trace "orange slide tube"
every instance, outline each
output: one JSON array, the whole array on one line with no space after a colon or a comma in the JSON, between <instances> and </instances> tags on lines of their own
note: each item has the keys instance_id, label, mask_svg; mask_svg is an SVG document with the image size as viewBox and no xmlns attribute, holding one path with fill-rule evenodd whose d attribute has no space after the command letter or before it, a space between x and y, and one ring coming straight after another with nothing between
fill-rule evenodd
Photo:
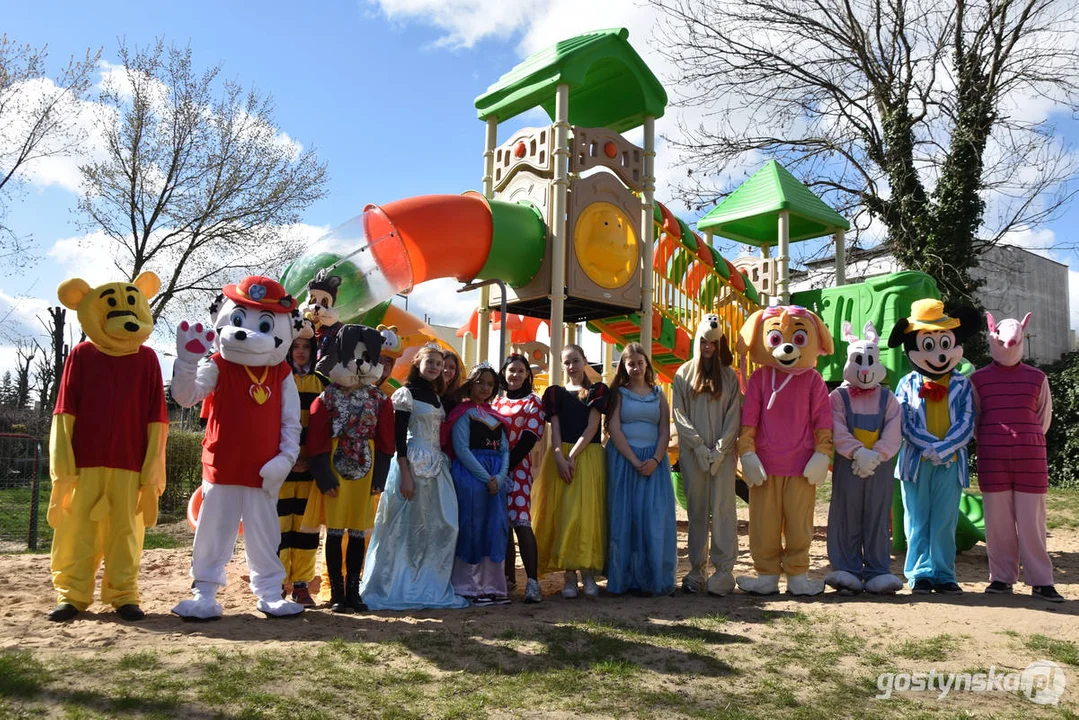
<instances>
[{"instance_id":1,"label":"orange slide tube","mask_svg":"<svg viewBox=\"0 0 1079 720\"><path fill-rule=\"evenodd\" d=\"M493 223L488 203L476 192L460 195L431 195L408 198L381 205L367 205L364 210L363 219L366 235L372 242L371 249L378 267L394 269L389 279L393 285L408 289L430 279L452 276L461 281L470 281L480 272L491 250ZM401 243L377 241L395 234ZM402 244L406 258L399 258Z\"/></svg>"}]
</instances>

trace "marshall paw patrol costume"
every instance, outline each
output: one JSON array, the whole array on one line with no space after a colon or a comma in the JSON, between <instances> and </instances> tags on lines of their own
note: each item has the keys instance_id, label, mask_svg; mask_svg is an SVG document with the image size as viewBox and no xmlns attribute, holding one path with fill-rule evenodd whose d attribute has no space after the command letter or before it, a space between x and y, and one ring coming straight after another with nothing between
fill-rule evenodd
<instances>
[{"instance_id":1,"label":"marshall paw patrol costume","mask_svg":"<svg viewBox=\"0 0 1079 720\"><path fill-rule=\"evenodd\" d=\"M249 276L236 285L227 285L211 307L213 329L184 322L179 325L172 394L186 408L205 398L210 407L203 447L203 499L192 552L193 598L179 603L172 611L185 619L215 619L223 613L215 595L226 582L225 567L232 557L241 520L244 526L245 554L258 609L271 617L301 613L304 606L281 598L285 571L277 552L282 539L277 510L279 491L298 458L300 433L300 400L291 370L285 358L302 325L295 302L278 282L263 276ZM199 362L211 343L219 351Z\"/></svg>"},{"instance_id":2,"label":"marshall paw patrol costume","mask_svg":"<svg viewBox=\"0 0 1079 720\"><path fill-rule=\"evenodd\" d=\"M777 306L756 311L742 326L739 341L739 352L747 352L760 367L751 375L744 401L738 447L745 478L750 488L750 548L757 576L738 577L737 582L741 590L754 594L776 594L780 573L787 574L787 592L796 595L815 595L823 592L824 583L808 579L809 549L812 538L816 486L826 478L833 449L831 408L825 383L815 368L818 356L834 352L832 337L820 318L801 306Z\"/></svg>"},{"instance_id":3,"label":"marshall paw patrol costume","mask_svg":"<svg viewBox=\"0 0 1079 720\"><path fill-rule=\"evenodd\" d=\"M79 322L90 341L75 345L65 364L53 417L50 440L50 472L53 483L47 518L54 531L51 555L52 578L59 604L49 615L49 620L68 621L92 603L96 571L104 559L101 601L114 606L124 620L142 620L137 582L145 527L156 525L158 499L165 487L165 447L168 423L160 365L154 352L143 344L154 328L148 301L159 289L159 279L147 271L131 282L110 283L93 288L80 278L62 282L57 293L63 306L77 311Z\"/></svg>"},{"instance_id":4,"label":"marshall paw patrol costume","mask_svg":"<svg viewBox=\"0 0 1079 720\"><path fill-rule=\"evenodd\" d=\"M888 347L903 347L914 369L900 380L895 394L902 408L902 442L899 465L904 511L904 523L908 546L904 572L915 593L924 594L934 591L946 594L961 594L962 590L955 581L956 529L962 489L969 484L967 445L973 435L975 419L971 382L955 370L963 355L961 343L980 329L980 315L972 308L958 308L949 316L940 300L924 299L913 302L910 317L899 320L890 334Z\"/></svg>"}]
</instances>

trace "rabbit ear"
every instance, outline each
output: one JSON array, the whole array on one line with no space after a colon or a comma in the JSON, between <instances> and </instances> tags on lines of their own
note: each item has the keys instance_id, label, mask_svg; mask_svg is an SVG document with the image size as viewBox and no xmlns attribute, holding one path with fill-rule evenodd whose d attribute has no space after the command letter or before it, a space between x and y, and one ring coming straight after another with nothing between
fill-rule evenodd
<instances>
[{"instance_id":1,"label":"rabbit ear","mask_svg":"<svg viewBox=\"0 0 1079 720\"><path fill-rule=\"evenodd\" d=\"M994 319L991 313L987 311L986 313L988 330L991 334L995 334L997 331L997 327Z\"/></svg>"},{"instance_id":2,"label":"rabbit ear","mask_svg":"<svg viewBox=\"0 0 1079 720\"><path fill-rule=\"evenodd\" d=\"M1031 317L1032 313L1027 312L1020 323L1022 328L1025 329Z\"/></svg>"},{"instance_id":3,"label":"rabbit ear","mask_svg":"<svg viewBox=\"0 0 1079 720\"><path fill-rule=\"evenodd\" d=\"M843 321L841 328L841 333L844 340L848 343L853 343L858 341L859 339L853 332L853 328L852 323L848 321Z\"/></svg>"},{"instance_id":4,"label":"rabbit ear","mask_svg":"<svg viewBox=\"0 0 1079 720\"><path fill-rule=\"evenodd\" d=\"M872 322L873 321L867 321L864 326L863 330L863 334L866 340L872 343L879 344L880 336Z\"/></svg>"}]
</instances>

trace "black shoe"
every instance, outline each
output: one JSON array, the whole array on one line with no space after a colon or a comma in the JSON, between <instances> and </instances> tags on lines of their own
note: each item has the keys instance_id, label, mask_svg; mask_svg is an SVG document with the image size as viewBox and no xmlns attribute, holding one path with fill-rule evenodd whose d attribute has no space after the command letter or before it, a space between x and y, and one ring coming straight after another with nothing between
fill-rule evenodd
<instances>
[{"instance_id":1,"label":"black shoe","mask_svg":"<svg viewBox=\"0 0 1079 720\"><path fill-rule=\"evenodd\" d=\"M335 573L331 573L330 579L331 593L331 597L329 603L329 609L335 613L346 613L351 611L346 604L345 581L343 577Z\"/></svg>"},{"instance_id":2,"label":"black shoe","mask_svg":"<svg viewBox=\"0 0 1079 720\"><path fill-rule=\"evenodd\" d=\"M1034 586L1031 593L1033 597L1037 597L1050 602L1057 603L1065 602L1065 598L1058 593L1053 585L1048 585L1046 586Z\"/></svg>"},{"instance_id":3,"label":"black shoe","mask_svg":"<svg viewBox=\"0 0 1079 720\"><path fill-rule=\"evenodd\" d=\"M345 585L346 587L344 604L347 608L346 612L363 612L368 610L367 606L362 601L360 593L361 576L357 574L347 575L345 579Z\"/></svg>"},{"instance_id":4,"label":"black shoe","mask_svg":"<svg viewBox=\"0 0 1079 720\"><path fill-rule=\"evenodd\" d=\"M963 595L963 590L956 582L946 582L944 583L937 583L932 585L932 590L937 593L948 595Z\"/></svg>"},{"instance_id":5,"label":"black shoe","mask_svg":"<svg viewBox=\"0 0 1079 720\"><path fill-rule=\"evenodd\" d=\"M117 613L124 621L134 622L143 620L146 616L145 612L136 604L130 602L115 609Z\"/></svg>"},{"instance_id":6,"label":"black shoe","mask_svg":"<svg viewBox=\"0 0 1079 720\"><path fill-rule=\"evenodd\" d=\"M1010 595L1013 591L1013 585L999 581L992 581L986 588L984 592L987 594Z\"/></svg>"},{"instance_id":7,"label":"black shoe","mask_svg":"<svg viewBox=\"0 0 1079 720\"><path fill-rule=\"evenodd\" d=\"M71 604L63 603L57 606L48 614L47 619L54 622L64 622L69 621L79 614L80 610Z\"/></svg>"},{"instance_id":8,"label":"black shoe","mask_svg":"<svg viewBox=\"0 0 1079 720\"><path fill-rule=\"evenodd\" d=\"M912 588L912 594L927 595L933 591L933 585L931 581L925 578L916 580Z\"/></svg>"}]
</instances>

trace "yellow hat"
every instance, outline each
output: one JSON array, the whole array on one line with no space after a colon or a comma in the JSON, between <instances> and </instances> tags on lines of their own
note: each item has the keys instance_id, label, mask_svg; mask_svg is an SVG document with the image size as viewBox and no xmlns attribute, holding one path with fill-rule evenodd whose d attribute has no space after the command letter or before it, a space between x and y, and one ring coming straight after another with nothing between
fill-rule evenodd
<instances>
[{"instance_id":1,"label":"yellow hat","mask_svg":"<svg viewBox=\"0 0 1079 720\"><path fill-rule=\"evenodd\" d=\"M908 325L905 332L915 332L923 330L936 331L953 329L961 325L961 321L956 318L951 318L944 313L944 305L941 300L931 299L923 299L914 302L911 307L911 315L908 319Z\"/></svg>"}]
</instances>

